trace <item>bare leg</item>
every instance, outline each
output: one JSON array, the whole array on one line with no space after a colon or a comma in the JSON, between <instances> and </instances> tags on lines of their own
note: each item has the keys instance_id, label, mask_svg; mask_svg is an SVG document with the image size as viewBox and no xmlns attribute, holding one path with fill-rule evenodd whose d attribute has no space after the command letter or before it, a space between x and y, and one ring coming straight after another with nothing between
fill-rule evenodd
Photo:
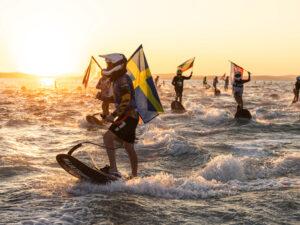
<instances>
[{"instance_id":1,"label":"bare leg","mask_svg":"<svg viewBox=\"0 0 300 225\"><path fill-rule=\"evenodd\" d=\"M243 100L241 96L240 98L240 103L241 111L243 108Z\"/></svg>"},{"instance_id":2,"label":"bare leg","mask_svg":"<svg viewBox=\"0 0 300 225\"><path fill-rule=\"evenodd\" d=\"M134 144L132 143L124 142L124 144L125 150L126 150L129 157L132 171L132 176L136 177L137 176L137 172L138 162L137 155L134 148Z\"/></svg>"},{"instance_id":3,"label":"bare leg","mask_svg":"<svg viewBox=\"0 0 300 225\"><path fill-rule=\"evenodd\" d=\"M116 159L115 154L114 144L114 140L116 137L116 135L109 130L110 131L107 131L103 137L103 138L107 153L110 165L110 171L117 171Z\"/></svg>"},{"instance_id":4,"label":"bare leg","mask_svg":"<svg viewBox=\"0 0 300 225\"><path fill-rule=\"evenodd\" d=\"M104 115L108 116L109 114L109 103L103 101L102 104L102 109L103 115Z\"/></svg>"},{"instance_id":5,"label":"bare leg","mask_svg":"<svg viewBox=\"0 0 300 225\"><path fill-rule=\"evenodd\" d=\"M243 108L243 104L242 97L241 97L237 95L234 96L234 97L239 107L238 107L241 111Z\"/></svg>"}]
</instances>

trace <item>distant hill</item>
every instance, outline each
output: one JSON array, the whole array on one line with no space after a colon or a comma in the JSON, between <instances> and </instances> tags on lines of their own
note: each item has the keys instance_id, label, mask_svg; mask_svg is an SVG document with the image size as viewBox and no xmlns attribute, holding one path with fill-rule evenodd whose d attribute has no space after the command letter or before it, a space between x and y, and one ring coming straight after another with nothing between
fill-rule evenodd
<instances>
[{"instance_id":1,"label":"distant hill","mask_svg":"<svg viewBox=\"0 0 300 225\"><path fill-rule=\"evenodd\" d=\"M31 74L29 74L17 72L12 72L8 73L0 72L0 78L26 78L30 79L39 78L42 77L37 75ZM50 76L41 76L47 78L45 77L66 78L78 78L83 77L83 74L73 73L66 73L68 74L64 74L55 76L48 75Z\"/></svg>"},{"instance_id":2,"label":"distant hill","mask_svg":"<svg viewBox=\"0 0 300 225\"><path fill-rule=\"evenodd\" d=\"M35 75L23 73L16 72L6 73L1 73L0 71L0 78L36 78L37 76Z\"/></svg>"}]
</instances>

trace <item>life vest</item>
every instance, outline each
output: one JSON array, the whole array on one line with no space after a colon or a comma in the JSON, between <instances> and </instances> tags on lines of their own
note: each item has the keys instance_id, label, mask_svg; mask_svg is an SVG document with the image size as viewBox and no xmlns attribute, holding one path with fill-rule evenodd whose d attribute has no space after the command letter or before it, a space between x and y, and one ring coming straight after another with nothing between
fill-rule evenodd
<instances>
[{"instance_id":1,"label":"life vest","mask_svg":"<svg viewBox=\"0 0 300 225\"><path fill-rule=\"evenodd\" d=\"M135 93L134 88L132 82L130 78L127 74L123 75L113 82L113 95L115 103L116 110L118 111L122 111L122 117L131 115L133 117L137 116L135 111L137 110L135 99ZM130 99L128 99L129 103L126 108L122 109L121 108L120 106L122 101L122 97L126 94L130 94Z\"/></svg>"}]
</instances>

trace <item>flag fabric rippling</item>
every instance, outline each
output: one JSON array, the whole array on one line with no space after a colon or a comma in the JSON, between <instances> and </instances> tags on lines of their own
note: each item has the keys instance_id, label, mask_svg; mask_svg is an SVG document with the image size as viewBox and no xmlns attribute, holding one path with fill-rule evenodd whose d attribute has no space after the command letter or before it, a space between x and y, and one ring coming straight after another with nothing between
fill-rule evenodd
<instances>
[{"instance_id":1,"label":"flag fabric rippling","mask_svg":"<svg viewBox=\"0 0 300 225\"><path fill-rule=\"evenodd\" d=\"M243 76L244 69L236 64L230 61L231 63L231 69L230 76L231 82L232 84L234 80L234 76L236 72L240 72L241 74L241 78L242 80Z\"/></svg>"},{"instance_id":2,"label":"flag fabric rippling","mask_svg":"<svg viewBox=\"0 0 300 225\"><path fill-rule=\"evenodd\" d=\"M153 80L146 58L141 44L139 47L128 60L127 65L127 73L130 77L133 83L135 91L135 98L139 114L144 123L147 123L160 114L163 113L163 108L161 103L156 89Z\"/></svg>"},{"instance_id":3,"label":"flag fabric rippling","mask_svg":"<svg viewBox=\"0 0 300 225\"><path fill-rule=\"evenodd\" d=\"M86 70L85 74L83 78L82 84L83 84L85 88L87 88L88 82L94 80L92 79L100 78L102 69L100 65L94 57L92 55L88 68Z\"/></svg>"},{"instance_id":4,"label":"flag fabric rippling","mask_svg":"<svg viewBox=\"0 0 300 225\"><path fill-rule=\"evenodd\" d=\"M191 66L192 68L194 63L195 57L192 58L186 61L177 67L177 69L182 71L183 72L184 72L191 68Z\"/></svg>"}]
</instances>

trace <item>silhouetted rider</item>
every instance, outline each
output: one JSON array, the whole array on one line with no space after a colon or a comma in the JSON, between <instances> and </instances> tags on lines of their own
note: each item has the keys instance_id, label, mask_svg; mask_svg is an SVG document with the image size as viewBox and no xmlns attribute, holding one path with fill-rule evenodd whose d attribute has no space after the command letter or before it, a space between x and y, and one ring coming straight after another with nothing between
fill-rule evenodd
<instances>
[{"instance_id":1,"label":"silhouetted rider","mask_svg":"<svg viewBox=\"0 0 300 225\"><path fill-rule=\"evenodd\" d=\"M173 78L172 83L173 86L174 84L176 95L176 100L177 102L179 98L179 102L182 103L182 99L183 85L184 80L189 80L192 76L193 72L192 71L189 77L183 76L182 77L182 72L179 68L177 71L177 75Z\"/></svg>"}]
</instances>

